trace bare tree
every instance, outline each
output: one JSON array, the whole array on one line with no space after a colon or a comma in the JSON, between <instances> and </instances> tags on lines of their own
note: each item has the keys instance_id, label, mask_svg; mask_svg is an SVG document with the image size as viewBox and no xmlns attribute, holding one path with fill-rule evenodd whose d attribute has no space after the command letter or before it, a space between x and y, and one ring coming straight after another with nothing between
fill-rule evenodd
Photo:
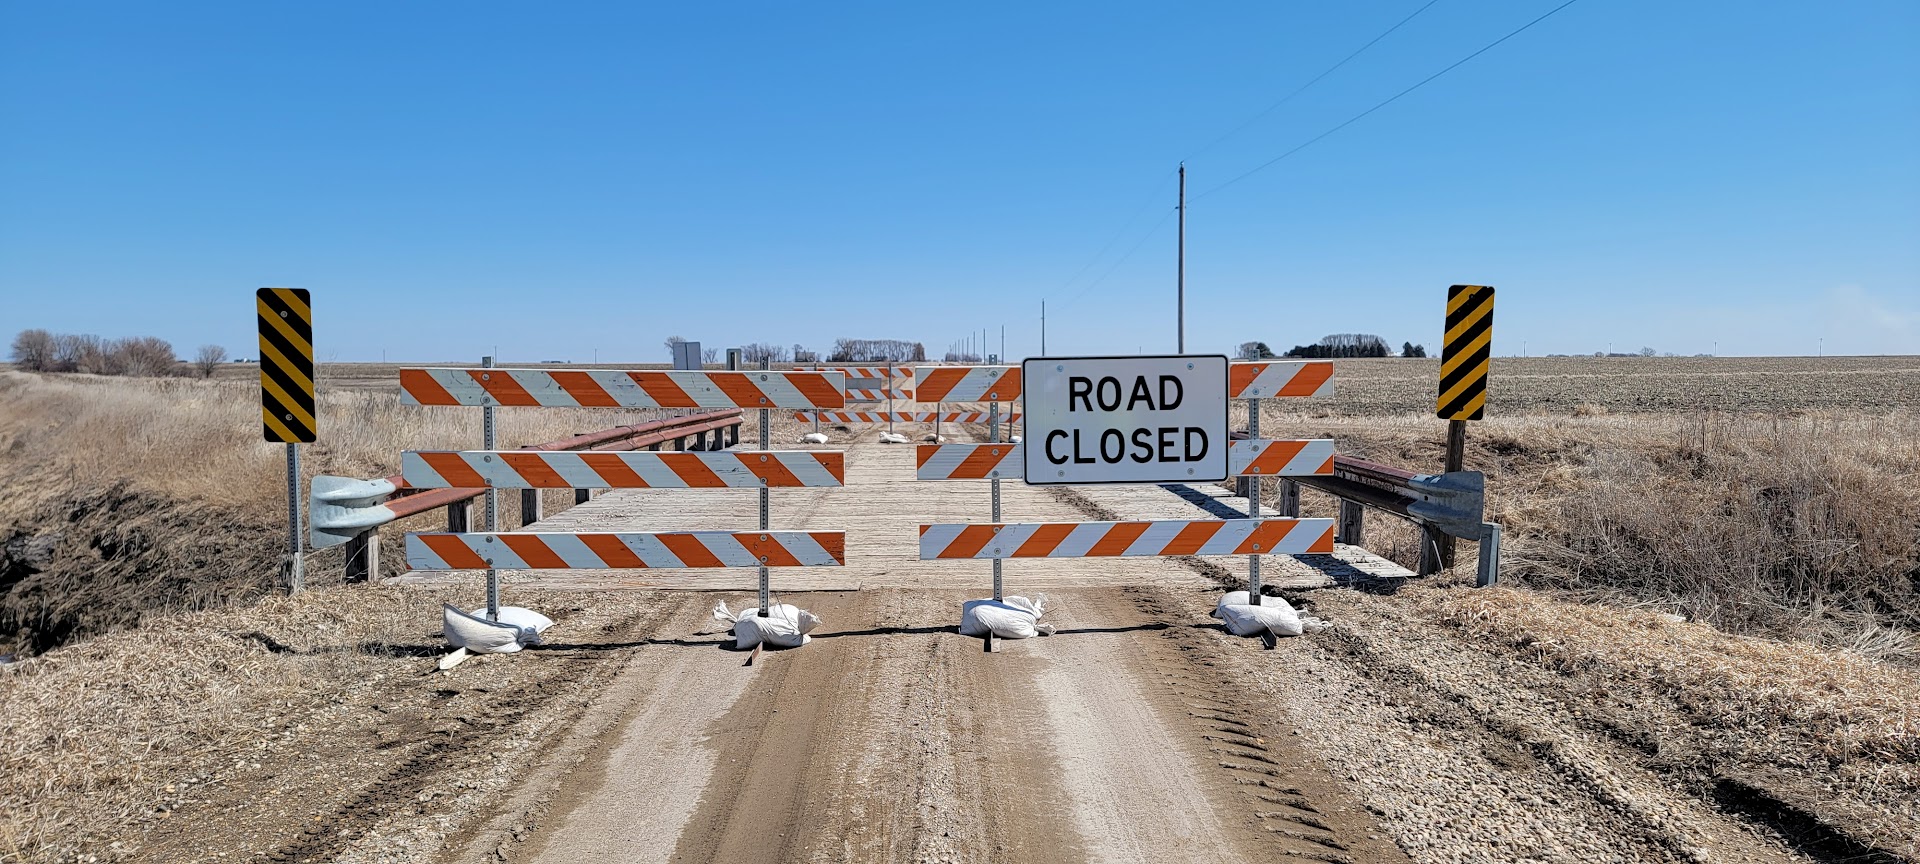
<instances>
[{"instance_id":1,"label":"bare tree","mask_svg":"<svg viewBox=\"0 0 1920 864\"><path fill-rule=\"evenodd\" d=\"M90 334L59 334L54 337L52 371L106 374L106 363L100 337Z\"/></svg>"},{"instance_id":2,"label":"bare tree","mask_svg":"<svg viewBox=\"0 0 1920 864\"><path fill-rule=\"evenodd\" d=\"M29 329L20 332L13 341L11 348L13 361L22 368L31 371L53 371L55 342L55 336L44 329Z\"/></svg>"},{"instance_id":3,"label":"bare tree","mask_svg":"<svg viewBox=\"0 0 1920 864\"><path fill-rule=\"evenodd\" d=\"M684 337L677 335L666 337L665 346L669 354L670 360L674 357L677 346L688 341Z\"/></svg>"},{"instance_id":4,"label":"bare tree","mask_svg":"<svg viewBox=\"0 0 1920 864\"><path fill-rule=\"evenodd\" d=\"M716 348L703 348L702 353L702 360L703 364L714 364L719 362L719 357L720 349Z\"/></svg>"},{"instance_id":5,"label":"bare tree","mask_svg":"<svg viewBox=\"0 0 1920 864\"><path fill-rule=\"evenodd\" d=\"M194 364L204 378L210 378L220 364L226 361L227 353L224 347L217 345L210 344L201 346L196 353Z\"/></svg>"},{"instance_id":6,"label":"bare tree","mask_svg":"<svg viewBox=\"0 0 1920 864\"><path fill-rule=\"evenodd\" d=\"M742 347L742 358L743 362L754 365L758 365L763 361L776 363L787 362L789 357L787 347L765 343L752 343Z\"/></svg>"},{"instance_id":7,"label":"bare tree","mask_svg":"<svg viewBox=\"0 0 1920 864\"><path fill-rule=\"evenodd\" d=\"M113 340L105 352L108 366L107 374L119 374L133 376L161 376L171 374L179 361L170 343L156 337L147 336Z\"/></svg>"}]
</instances>

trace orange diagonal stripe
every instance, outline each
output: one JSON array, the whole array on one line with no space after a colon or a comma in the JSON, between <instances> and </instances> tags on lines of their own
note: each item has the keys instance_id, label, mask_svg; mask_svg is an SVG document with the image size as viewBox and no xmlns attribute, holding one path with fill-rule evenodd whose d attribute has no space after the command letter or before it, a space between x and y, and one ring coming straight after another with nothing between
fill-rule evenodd
<instances>
[{"instance_id":1,"label":"orange diagonal stripe","mask_svg":"<svg viewBox=\"0 0 1920 864\"><path fill-rule=\"evenodd\" d=\"M1148 530L1150 523L1143 522L1115 523L1105 534L1086 554L1087 557L1106 557L1122 555L1138 537Z\"/></svg>"},{"instance_id":2,"label":"orange diagonal stripe","mask_svg":"<svg viewBox=\"0 0 1920 864\"><path fill-rule=\"evenodd\" d=\"M501 406L536 406L540 404L509 374L496 370L473 369L467 371L473 381L487 391Z\"/></svg>"},{"instance_id":3,"label":"orange diagonal stripe","mask_svg":"<svg viewBox=\"0 0 1920 864\"><path fill-rule=\"evenodd\" d=\"M589 373L578 371L554 371L549 373L557 384L572 396L583 407L619 407L619 402L600 385Z\"/></svg>"},{"instance_id":4,"label":"orange diagonal stripe","mask_svg":"<svg viewBox=\"0 0 1920 864\"><path fill-rule=\"evenodd\" d=\"M1204 545L1209 540L1226 525L1226 521L1197 521L1191 523L1181 530L1160 552L1165 555L1192 555L1197 553Z\"/></svg>"},{"instance_id":5,"label":"orange diagonal stripe","mask_svg":"<svg viewBox=\"0 0 1920 864\"><path fill-rule=\"evenodd\" d=\"M1311 362L1303 365L1275 395L1282 397L1311 396L1334 375L1334 364L1330 362Z\"/></svg>"},{"instance_id":6,"label":"orange diagonal stripe","mask_svg":"<svg viewBox=\"0 0 1920 864\"><path fill-rule=\"evenodd\" d=\"M451 488L484 488L492 485L457 452L435 451L437 452L418 452L418 456L447 482Z\"/></svg>"},{"instance_id":7,"label":"orange diagonal stripe","mask_svg":"<svg viewBox=\"0 0 1920 864\"><path fill-rule=\"evenodd\" d=\"M422 369L400 369L399 376L402 388L421 405L459 405L458 401L430 374Z\"/></svg>"},{"instance_id":8,"label":"orange diagonal stripe","mask_svg":"<svg viewBox=\"0 0 1920 864\"><path fill-rule=\"evenodd\" d=\"M614 534L577 534L581 542L607 564L612 567L630 569L646 569L646 563Z\"/></svg>"},{"instance_id":9,"label":"orange diagonal stripe","mask_svg":"<svg viewBox=\"0 0 1920 864\"><path fill-rule=\"evenodd\" d=\"M496 455L502 462L517 473L533 488L571 488L571 484L555 471L539 453L525 453L501 452Z\"/></svg>"},{"instance_id":10,"label":"orange diagonal stripe","mask_svg":"<svg viewBox=\"0 0 1920 864\"><path fill-rule=\"evenodd\" d=\"M568 563L549 548L541 538L532 535L504 533L494 535L524 561L532 569L565 569Z\"/></svg>"},{"instance_id":11,"label":"orange diagonal stripe","mask_svg":"<svg viewBox=\"0 0 1920 864\"><path fill-rule=\"evenodd\" d=\"M663 533L655 536L659 541L687 567L704 568L725 567L724 563L694 535L685 533Z\"/></svg>"},{"instance_id":12,"label":"orange diagonal stripe","mask_svg":"<svg viewBox=\"0 0 1920 864\"><path fill-rule=\"evenodd\" d=\"M417 538L450 567L456 569L487 569L487 562L462 541L459 535L439 533L433 534L416 534Z\"/></svg>"}]
</instances>

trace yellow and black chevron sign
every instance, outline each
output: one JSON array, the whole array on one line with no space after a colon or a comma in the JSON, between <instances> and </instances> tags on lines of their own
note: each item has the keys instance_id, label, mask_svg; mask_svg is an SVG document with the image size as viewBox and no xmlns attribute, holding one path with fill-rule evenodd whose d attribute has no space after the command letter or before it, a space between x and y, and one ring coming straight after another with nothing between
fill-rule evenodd
<instances>
[{"instance_id":1,"label":"yellow and black chevron sign","mask_svg":"<svg viewBox=\"0 0 1920 864\"><path fill-rule=\"evenodd\" d=\"M1449 288L1446 312L1446 323L1437 412L1440 418L1450 420L1479 420L1484 419L1495 289L1488 286L1454 285Z\"/></svg>"},{"instance_id":2,"label":"yellow and black chevron sign","mask_svg":"<svg viewBox=\"0 0 1920 864\"><path fill-rule=\"evenodd\" d=\"M262 288L256 292L259 321L260 360L264 437L268 442L313 443L316 439L316 410L310 296L306 289Z\"/></svg>"}]
</instances>

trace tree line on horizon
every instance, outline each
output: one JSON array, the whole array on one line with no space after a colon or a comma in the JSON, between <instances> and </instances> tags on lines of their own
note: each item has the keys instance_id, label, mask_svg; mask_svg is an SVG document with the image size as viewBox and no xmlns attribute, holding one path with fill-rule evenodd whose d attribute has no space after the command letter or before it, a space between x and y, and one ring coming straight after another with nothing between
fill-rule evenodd
<instances>
[{"instance_id":1,"label":"tree line on horizon","mask_svg":"<svg viewBox=\"0 0 1920 864\"><path fill-rule=\"evenodd\" d=\"M18 368L34 372L153 377L179 375L190 371L209 378L218 366L228 359L226 349L217 345L201 345L190 365L179 360L170 341L151 336L104 339L94 334L58 334L35 328L21 331L11 343L11 358Z\"/></svg>"},{"instance_id":2,"label":"tree line on horizon","mask_svg":"<svg viewBox=\"0 0 1920 864\"><path fill-rule=\"evenodd\" d=\"M1297 345L1282 354L1275 354L1265 342L1249 341L1240 344L1237 349L1237 359L1252 360L1284 358L1327 359L1386 357L1396 356L1386 341L1377 335L1348 333L1344 334L1331 334L1310 345ZM1423 358L1428 355L1423 345L1405 342L1398 356L1409 358Z\"/></svg>"}]
</instances>

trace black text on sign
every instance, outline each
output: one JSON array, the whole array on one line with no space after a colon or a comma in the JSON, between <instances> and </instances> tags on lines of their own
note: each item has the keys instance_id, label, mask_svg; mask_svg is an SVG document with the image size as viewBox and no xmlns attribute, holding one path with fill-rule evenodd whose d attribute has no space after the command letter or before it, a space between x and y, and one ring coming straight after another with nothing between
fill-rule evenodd
<instances>
[{"instance_id":1,"label":"black text on sign","mask_svg":"<svg viewBox=\"0 0 1920 864\"><path fill-rule=\"evenodd\" d=\"M1177 356L1030 359L1023 365L1025 432L1025 476L1029 484L1136 483L1218 481L1228 474L1227 401L1227 359L1223 356Z\"/></svg>"}]
</instances>

